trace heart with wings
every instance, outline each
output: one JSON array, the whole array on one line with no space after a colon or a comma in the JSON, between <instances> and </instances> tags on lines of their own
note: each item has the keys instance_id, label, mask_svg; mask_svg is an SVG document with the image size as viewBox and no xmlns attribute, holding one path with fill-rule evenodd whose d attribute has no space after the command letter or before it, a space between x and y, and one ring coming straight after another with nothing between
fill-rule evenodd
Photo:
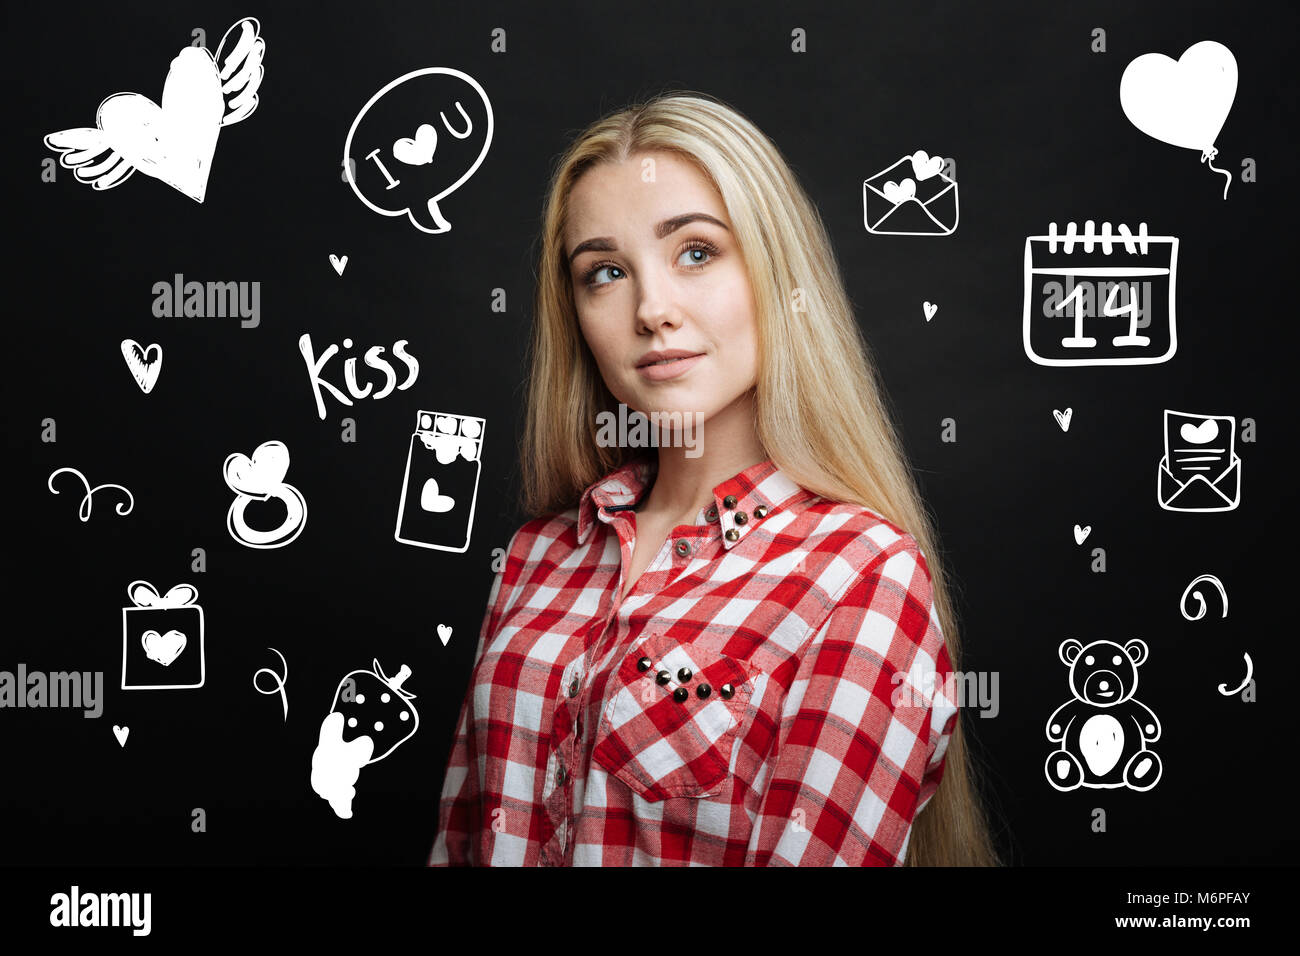
<instances>
[{"instance_id":1,"label":"heart with wings","mask_svg":"<svg viewBox=\"0 0 1300 956\"><path fill-rule=\"evenodd\" d=\"M265 41L260 37L256 18L243 18L225 33L215 56L203 47L186 47L172 60L163 91L161 107L139 93L117 93L104 100L97 111L96 128L72 128L49 134L43 139L48 147L60 153L60 164L73 170L77 179L101 191L121 184L136 170L163 181L201 204L204 199L209 172L220 129L246 119L258 107L258 91L264 72Z\"/></svg>"}]
</instances>

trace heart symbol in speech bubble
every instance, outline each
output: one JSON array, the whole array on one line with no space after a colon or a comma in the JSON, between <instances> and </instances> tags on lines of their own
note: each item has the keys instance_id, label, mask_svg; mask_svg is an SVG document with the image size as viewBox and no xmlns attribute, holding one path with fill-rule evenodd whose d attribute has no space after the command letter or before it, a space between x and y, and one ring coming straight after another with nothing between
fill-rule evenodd
<instances>
[{"instance_id":1,"label":"heart symbol in speech bubble","mask_svg":"<svg viewBox=\"0 0 1300 956\"><path fill-rule=\"evenodd\" d=\"M399 138L393 143L392 152L394 157L405 164L413 166L431 164L436 147L437 133L433 126L427 123L420 125L417 129L415 138Z\"/></svg>"}]
</instances>

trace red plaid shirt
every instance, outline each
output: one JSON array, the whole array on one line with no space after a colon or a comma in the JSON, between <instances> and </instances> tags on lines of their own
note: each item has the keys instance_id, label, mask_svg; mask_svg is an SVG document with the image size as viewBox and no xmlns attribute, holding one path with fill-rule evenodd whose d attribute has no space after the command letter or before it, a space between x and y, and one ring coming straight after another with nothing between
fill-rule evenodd
<instances>
[{"instance_id":1,"label":"red plaid shirt","mask_svg":"<svg viewBox=\"0 0 1300 956\"><path fill-rule=\"evenodd\" d=\"M628 507L644 494L658 463L638 458L585 490L577 509L528 521L511 539L506 564L492 588L475 666L446 772L431 865L899 865L904 859L913 820L938 786L958 706L944 694L952 670L933 608L927 566L914 539L864 507L825 500L799 487L769 460L748 468L714 488L715 500L691 525L678 526L624 599L618 600L635 546L636 516Z\"/></svg>"}]
</instances>

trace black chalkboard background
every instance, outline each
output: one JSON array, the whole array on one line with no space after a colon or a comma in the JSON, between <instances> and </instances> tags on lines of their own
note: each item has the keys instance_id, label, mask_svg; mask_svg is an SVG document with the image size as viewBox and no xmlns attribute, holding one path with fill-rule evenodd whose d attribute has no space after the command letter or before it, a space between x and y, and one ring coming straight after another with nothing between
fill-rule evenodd
<instances>
[{"instance_id":1,"label":"black chalkboard background","mask_svg":"<svg viewBox=\"0 0 1300 956\"><path fill-rule=\"evenodd\" d=\"M606 110L669 88L703 90L741 109L778 143L824 216L958 584L966 669L999 673L1000 713L967 716L1008 860L1022 864L1271 863L1296 851L1288 667L1295 665L1284 587L1290 392L1289 230L1295 222L1295 18L1278 4L903 4L798 6L765 2L571 7L560 4L175 4L29 4L8 13L8 317L13 367L4 377L8 548L0 669L104 671L104 716L57 710L0 710L0 860L10 863L422 863L433 840L441 778L492 579L491 558L525 517L515 505L534 249L547 170L573 134ZM1030 363L1020 343L1024 239L1057 220L1125 222L1180 237L1177 355L1165 365L1052 369ZM257 113L221 132L203 204L144 174L97 193L60 166L54 183L41 180L45 134L92 123L100 100L121 90L159 99L169 62L201 27L211 50L235 20L257 16L268 48ZM479 171L441 204L454 229L436 236L367 210L340 176L344 137L361 106L389 80L427 66L456 67L482 83L495 110L495 139ZM1163 779L1153 791L1053 791L1044 777L1046 719L1069 693L1056 647L1066 638L1147 641L1140 696L1162 720ZM1228 45L1241 68L1236 101L1217 141L1231 191L1189 151L1149 139L1126 120L1117 97L1124 65L1143 52L1173 55L1204 38ZM418 409L482 416L487 421L472 542L465 554L414 548L392 537L408 445ZM387 760L362 770L353 820L339 820L308 783L317 732L342 676L377 659L389 674L408 664L420 730ZM206 619L206 684L199 690L118 690L127 584L195 584ZM1175 514L1156 506L1163 408L1255 419L1259 441L1242 444L1242 503L1228 514ZM955 235L937 239L870 236L863 227L862 180L916 148L956 159L962 215ZM246 549L226 532L225 456L282 440L310 513L301 538L279 550ZM297 339L307 331L318 351L351 337L354 354L404 338L422 366L413 388L318 416ZM237 318L155 318L152 285L180 273L188 280L261 282L261 324L244 329ZM74 479L45 483L63 465L134 492L134 512L118 518L106 492L81 523ZM1201 573L1218 574L1231 600L1228 618L1182 619L1179 595ZM157 387L143 395L118 352L124 337L164 347ZM251 686L256 669L281 666L269 646L286 655L289 711ZM1254 659L1258 702L1218 694L1244 677L1243 651ZM1243 158L1257 161L1258 183L1241 182ZM792 29L807 31L807 53L791 52ZM1106 572L1090 571L1094 546L1106 549ZM942 419L955 418L957 442L941 441ZM1074 420L1064 433L1051 413L1069 406ZM1090 50L1095 27L1106 29L1107 52ZM342 441L342 418L355 418L356 442ZM1084 547L1072 540L1075 523L1093 527ZM491 52L496 27L506 30L507 52ZM207 832L191 831L193 809L205 810ZM45 418L56 420L57 442L41 441ZM1107 811L1106 833L1090 828L1096 807ZM492 312L493 289L505 289L507 311ZM206 550L206 572L191 570L193 549ZM113 724L131 727L125 748L114 739ZM341 278L330 253L350 257Z\"/></svg>"}]
</instances>

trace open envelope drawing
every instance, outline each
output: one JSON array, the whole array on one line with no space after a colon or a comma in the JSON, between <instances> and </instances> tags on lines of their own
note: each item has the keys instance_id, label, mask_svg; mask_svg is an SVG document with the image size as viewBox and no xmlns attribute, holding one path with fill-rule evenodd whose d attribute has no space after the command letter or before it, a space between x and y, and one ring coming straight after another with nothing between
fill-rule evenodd
<instances>
[{"instance_id":1,"label":"open envelope drawing","mask_svg":"<svg viewBox=\"0 0 1300 956\"><path fill-rule=\"evenodd\" d=\"M944 160L937 156L931 157L923 150L919 150L863 181L864 223L868 232L881 235L948 236L956 230L959 218L958 184L943 173Z\"/></svg>"},{"instance_id":2,"label":"open envelope drawing","mask_svg":"<svg viewBox=\"0 0 1300 956\"><path fill-rule=\"evenodd\" d=\"M1234 510L1240 503L1241 462L1234 449L1235 420L1227 416L1206 416L1165 410L1165 451L1158 468L1158 501L1161 508L1172 511L1195 512L1213 512Z\"/></svg>"}]
</instances>

